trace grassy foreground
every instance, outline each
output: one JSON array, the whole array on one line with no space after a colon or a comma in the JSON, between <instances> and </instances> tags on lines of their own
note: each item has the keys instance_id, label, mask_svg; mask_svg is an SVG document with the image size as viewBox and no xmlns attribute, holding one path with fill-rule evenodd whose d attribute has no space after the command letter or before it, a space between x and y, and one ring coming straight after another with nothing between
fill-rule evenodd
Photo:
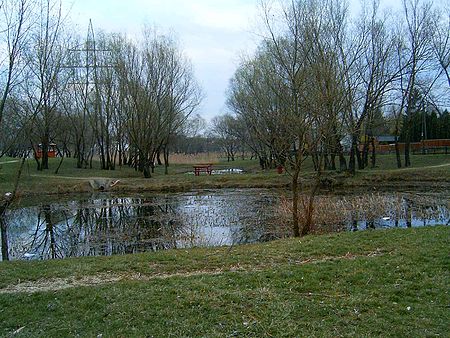
<instances>
[{"instance_id":1,"label":"grassy foreground","mask_svg":"<svg viewBox=\"0 0 450 338\"><path fill-rule=\"evenodd\" d=\"M378 336L409 337L444 336L448 335L449 235L449 227L383 230L315 236L240 247L182 250L124 256L74 259L39 262L0 262L0 336L26 337L31 336L53 337L74 336L88 337L135 336L174 337L287 336L344 336L359 337Z\"/></svg>"}]
</instances>

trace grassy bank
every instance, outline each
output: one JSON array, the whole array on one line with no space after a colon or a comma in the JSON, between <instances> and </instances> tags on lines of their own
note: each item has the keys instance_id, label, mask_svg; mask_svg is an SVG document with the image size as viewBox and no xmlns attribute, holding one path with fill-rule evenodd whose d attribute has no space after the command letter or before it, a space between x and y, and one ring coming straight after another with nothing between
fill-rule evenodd
<instances>
[{"instance_id":1,"label":"grassy bank","mask_svg":"<svg viewBox=\"0 0 450 338\"><path fill-rule=\"evenodd\" d=\"M41 262L0 262L0 335L52 337L73 336L153 336L157 337L204 336L214 337L245 336L418 336L445 336L448 328L448 304L449 264L448 251L449 227L427 227L429 228L383 230L315 236L240 247L182 250L126 256L75 259Z\"/></svg>"},{"instance_id":2,"label":"grassy bank","mask_svg":"<svg viewBox=\"0 0 450 338\"><path fill-rule=\"evenodd\" d=\"M289 187L291 180L289 174L278 175L275 170L261 171L258 166L258 162L254 160L238 160L234 162L220 161L214 164L214 169L224 169L237 168L245 170L244 174L203 176L198 177L192 176L192 164L172 164L168 175L164 175L163 167L157 167L152 179L142 179L142 174L127 166L119 167L113 171L99 170L99 162L94 162L94 169L76 169L75 159L65 159L57 176L53 173L58 164L60 159L50 159L50 170L36 172L34 160L29 159L25 166L18 190L22 196L52 194L82 193L93 191L88 181L93 178L104 178L121 181L111 190L119 192L164 191L186 191L194 189L211 188L237 187L241 188L256 187L266 188L273 187ZM352 177L344 173L329 172L324 174L329 178L333 188L374 187L389 187L399 185L403 187L432 186L450 185L450 155L414 155L412 159L413 167L405 169L396 169L394 155L378 156L376 168L359 171ZM0 162L0 193L11 191L19 162L8 158L2 158ZM311 161L306 161L302 175L303 182L306 187L314 176L313 167Z\"/></svg>"}]
</instances>

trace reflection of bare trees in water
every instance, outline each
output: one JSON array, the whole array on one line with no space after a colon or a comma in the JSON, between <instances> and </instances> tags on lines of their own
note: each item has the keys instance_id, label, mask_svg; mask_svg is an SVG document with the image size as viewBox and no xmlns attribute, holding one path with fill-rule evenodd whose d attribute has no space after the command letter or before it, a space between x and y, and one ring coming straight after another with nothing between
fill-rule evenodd
<instances>
[{"instance_id":1,"label":"reflection of bare trees in water","mask_svg":"<svg viewBox=\"0 0 450 338\"><path fill-rule=\"evenodd\" d=\"M34 232L31 238L31 243L27 246L31 249L28 255L43 258L61 258L65 256L65 252L64 242L60 240L63 237L67 223L62 222L68 219L67 215L64 210L52 210L51 205L45 204L40 207Z\"/></svg>"},{"instance_id":2,"label":"reflection of bare trees in water","mask_svg":"<svg viewBox=\"0 0 450 338\"><path fill-rule=\"evenodd\" d=\"M154 203L151 199L114 198L97 201L97 205L93 207L86 201L79 202L69 233L70 243L70 256L107 255L133 253L148 251L153 251L175 247L172 234L176 225L173 219L172 206L167 203L163 205Z\"/></svg>"},{"instance_id":3,"label":"reflection of bare trees in water","mask_svg":"<svg viewBox=\"0 0 450 338\"><path fill-rule=\"evenodd\" d=\"M353 231L363 228L371 229L382 226L397 227L399 226L410 227L416 222L421 221L422 225L426 225L432 222L440 222L444 224L449 221L449 212L447 207L442 202L438 202L435 196L432 197L424 195L408 194L387 194L375 193L371 194L342 196L318 196L315 201L312 218L313 218L313 231L317 233L324 232L338 231L350 228ZM281 203L280 212L283 218L288 222L291 215L291 203L285 199ZM306 216L307 209L303 208L300 202L299 224L301 225Z\"/></svg>"},{"instance_id":4,"label":"reflection of bare trees in water","mask_svg":"<svg viewBox=\"0 0 450 338\"><path fill-rule=\"evenodd\" d=\"M178 219L183 226L178 230L177 238L181 247L196 247L230 245L249 243L272 239L281 237L278 219L275 208L278 198L275 194L251 189L243 190L236 189L232 193L222 192L211 194L191 194L179 197L184 202L177 204L181 207L176 210Z\"/></svg>"},{"instance_id":5,"label":"reflection of bare trees in water","mask_svg":"<svg viewBox=\"0 0 450 338\"><path fill-rule=\"evenodd\" d=\"M206 194L196 193L129 198L122 198L105 196L62 203L47 204L37 207L24 208L9 212L5 220L8 225L8 232L2 230L2 239L8 243L2 245L2 251L9 249L11 258L54 258L134 253L182 247L230 245L270 240L288 235L290 231L290 211L282 208L282 219L275 211L280 201L279 196L266 190L238 190L214 191ZM340 196L319 196L315 199L313 219L314 232L337 231L350 228L357 229L385 226L414 226L436 222L445 224L449 218L448 207L442 204L440 198L405 194L367 194ZM290 206L290 202L282 201L282 207Z\"/></svg>"},{"instance_id":6,"label":"reflection of bare trees in water","mask_svg":"<svg viewBox=\"0 0 450 338\"><path fill-rule=\"evenodd\" d=\"M27 245L29 257L33 257L45 259L79 256L94 256L133 253L177 247L173 236L177 226L173 216L172 207L169 203L155 203L150 199L106 198L92 201L86 200L78 201L73 205L60 208L43 205L39 211L35 228L30 241Z\"/></svg>"},{"instance_id":7,"label":"reflection of bare trees in water","mask_svg":"<svg viewBox=\"0 0 450 338\"><path fill-rule=\"evenodd\" d=\"M276 200L273 195L259 193L255 195L253 191L239 192L233 190L234 195L223 191L211 194L180 194L163 196L159 195L142 198L122 198L110 197L80 200L71 202L20 209L10 216L16 223L30 224L16 233L13 241L15 257L48 259L53 258L123 254L162 250L171 248L238 244L277 238L271 233L277 231L275 226L271 226L277 216L272 210Z\"/></svg>"},{"instance_id":8,"label":"reflection of bare trees in water","mask_svg":"<svg viewBox=\"0 0 450 338\"><path fill-rule=\"evenodd\" d=\"M14 233L9 246L14 258L38 258L42 259L67 257L121 254L160 250L179 247L211 246L255 242L262 238L271 239L274 235L267 235L267 231L275 231L276 227L267 225L273 224L276 216L273 211L274 195L258 193L251 191L242 192L233 190L231 194L227 192L218 192L207 194L180 194L164 196L160 195L142 198L106 198L89 199L18 209L10 214L9 222L13 224Z\"/></svg>"}]
</instances>

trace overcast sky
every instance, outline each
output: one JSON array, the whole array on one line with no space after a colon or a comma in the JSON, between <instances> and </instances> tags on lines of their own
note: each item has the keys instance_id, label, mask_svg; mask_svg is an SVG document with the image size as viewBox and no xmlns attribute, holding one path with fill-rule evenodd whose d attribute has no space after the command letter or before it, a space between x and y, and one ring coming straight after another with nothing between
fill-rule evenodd
<instances>
[{"instance_id":1,"label":"overcast sky","mask_svg":"<svg viewBox=\"0 0 450 338\"><path fill-rule=\"evenodd\" d=\"M258 10L258 0L65 0L66 6L71 7L70 16L74 23L78 25L80 34L87 30L89 19L93 20L94 29L101 29L107 32L122 32L132 36L139 35L144 24L155 26L163 32L172 32L178 39L182 48L193 64L196 77L203 89L205 98L199 112L207 120L226 111L225 103L228 84L239 62L241 55L253 52L259 39L257 34ZM353 8L358 0L352 0ZM392 4L401 0L390 0Z\"/></svg>"}]
</instances>

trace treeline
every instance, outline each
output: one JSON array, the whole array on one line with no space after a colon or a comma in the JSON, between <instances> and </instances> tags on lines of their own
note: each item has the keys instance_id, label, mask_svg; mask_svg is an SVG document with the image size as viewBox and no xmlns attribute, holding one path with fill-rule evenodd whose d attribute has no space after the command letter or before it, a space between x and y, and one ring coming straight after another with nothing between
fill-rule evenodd
<instances>
[{"instance_id":1,"label":"treeline","mask_svg":"<svg viewBox=\"0 0 450 338\"><path fill-rule=\"evenodd\" d=\"M449 75L450 49L450 8L442 8L436 3L419 0L403 0L401 11L389 13L380 9L378 1L364 1L359 16L350 16L346 0L295 0L289 1L263 1L261 6L266 38L261 42L255 54L243 60L231 82L228 94L228 106L233 115L224 115L216 120L216 128L230 147L237 142L243 144L259 156L262 167L281 165L293 168L294 177L306 155L312 157L317 170L347 170L352 173L369 165L375 165L376 153L369 154L369 142L381 132L400 137L407 144L403 159L397 146L397 166L411 166L409 142L416 141L422 124L419 120L424 107L431 107L424 116L427 123L427 137L432 137L439 132L444 137L450 129L447 114L442 111L450 105L450 79ZM349 158L343 155L349 153Z\"/></svg>"},{"instance_id":2,"label":"treeline","mask_svg":"<svg viewBox=\"0 0 450 338\"><path fill-rule=\"evenodd\" d=\"M321 183L321 176L324 169L348 170L352 174L368 165L370 156L375 166L375 153L369 154L369 144L373 139L374 131L379 117L389 115L394 125L394 135L399 136L402 125L406 125L404 139L406 143L403 162L397 145L397 165L411 166L409 147L413 137L410 127L414 115L424 100L438 110L449 105L450 81L448 69L450 54L450 18L448 8L439 8L437 4L420 0L403 0L401 12L391 14L380 10L378 1L365 1L358 17L350 16L347 2L342 0L294 0L290 1L261 1L265 38L260 44L255 54L242 61L231 82L228 94L228 106L234 115L227 115L219 121L229 138L243 142L258 155L262 166L284 165L292 175L292 208L293 232L295 236L307 234L311 229L315 194ZM311 157L316 168L317 178L308 198L300 202L300 174L305 157ZM348 163L344 148L348 144Z\"/></svg>"},{"instance_id":3,"label":"treeline","mask_svg":"<svg viewBox=\"0 0 450 338\"><path fill-rule=\"evenodd\" d=\"M433 110L432 111L422 110L423 111L418 111L412 114L409 129L409 131L406 131L406 127L401 130L400 137L400 142L405 142L407 134L408 132L410 136L411 142L419 142L423 140L434 139L450 139L450 112L445 111L441 114ZM407 121L404 121L405 126Z\"/></svg>"},{"instance_id":4,"label":"treeline","mask_svg":"<svg viewBox=\"0 0 450 338\"><path fill-rule=\"evenodd\" d=\"M92 167L93 155L99 155L102 169L113 170L118 165L130 165L142 172L145 177L150 177L157 157L162 157L167 171L169 152L175 136L182 132L188 119L201 102L202 93L194 77L191 65L179 48L175 39L151 29L144 29L141 37L135 41L119 34L110 34L94 30L91 22L86 33L80 36L70 24L59 0L0 0L2 41L0 127L0 155L26 153L31 148L36 155L39 146L42 156L35 156L38 170L48 169L48 148L53 143L57 143L59 155L75 157L79 168Z\"/></svg>"}]
</instances>

